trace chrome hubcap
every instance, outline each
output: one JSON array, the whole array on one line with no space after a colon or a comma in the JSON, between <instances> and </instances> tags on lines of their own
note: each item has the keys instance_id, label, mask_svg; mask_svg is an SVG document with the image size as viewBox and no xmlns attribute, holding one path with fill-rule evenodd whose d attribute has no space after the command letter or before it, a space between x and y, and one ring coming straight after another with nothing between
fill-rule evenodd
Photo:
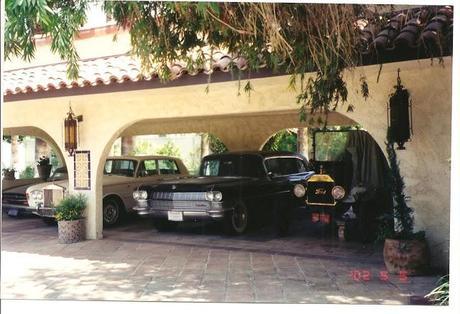
<instances>
[{"instance_id":1,"label":"chrome hubcap","mask_svg":"<svg viewBox=\"0 0 460 314\"><path fill-rule=\"evenodd\" d=\"M109 204L104 207L103 217L105 222L109 224L113 223L117 220L118 216L118 209L114 206L111 204Z\"/></svg>"}]
</instances>

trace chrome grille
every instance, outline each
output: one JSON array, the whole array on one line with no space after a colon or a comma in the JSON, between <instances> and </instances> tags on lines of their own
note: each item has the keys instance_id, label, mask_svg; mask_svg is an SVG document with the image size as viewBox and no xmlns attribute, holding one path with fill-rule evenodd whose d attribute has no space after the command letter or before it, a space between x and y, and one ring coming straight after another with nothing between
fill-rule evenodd
<instances>
[{"instance_id":1,"label":"chrome grille","mask_svg":"<svg viewBox=\"0 0 460 314\"><path fill-rule=\"evenodd\" d=\"M2 196L2 203L6 204L23 205L28 205L27 201L26 196L25 194L15 193L3 193Z\"/></svg>"},{"instance_id":2,"label":"chrome grille","mask_svg":"<svg viewBox=\"0 0 460 314\"><path fill-rule=\"evenodd\" d=\"M206 200L205 196L205 192L153 192L152 195L151 199L156 200L163 200L182 201L195 201Z\"/></svg>"},{"instance_id":3,"label":"chrome grille","mask_svg":"<svg viewBox=\"0 0 460 314\"><path fill-rule=\"evenodd\" d=\"M205 211L210 209L210 203L206 201L182 201L160 200L150 200L149 203L149 207L155 210L175 210L179 211L183 210L192 211Z\"/></svg>"},{"instance_id":4,"label":"chrome grille","mask_svg":"<svg viewBox=\"0 0 460 314\"><path fill-rule=\"evenodd\" d=\"M63 190L61 189L45 189L43 190L44 194L44 207L55 207L63 198Z\"/></svg>"}]
</instances>

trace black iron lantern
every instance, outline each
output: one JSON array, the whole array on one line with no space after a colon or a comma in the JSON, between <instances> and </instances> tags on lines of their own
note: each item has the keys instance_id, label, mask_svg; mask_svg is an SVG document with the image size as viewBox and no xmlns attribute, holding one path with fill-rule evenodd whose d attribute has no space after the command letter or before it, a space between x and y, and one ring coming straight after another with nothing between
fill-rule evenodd
<instances>
[{"instance_id":1,"label":"black iron lantern","mask_svg":"<svg viewBox=\"0 0 460 314\"><path fill-rule=\"evenodd\" d=\"M400 73L400 69L398 69L397 85L395 87L395 93L391 94L387 108L388 134L388 140L398 144L397 149L405 149L404 144L410 140L412 133L412 104L411 104L409 91L401 84Z\"/></svg>"},{"instance_id":2,"label":"black iron lantern","mask_svg":"<svg viewBox=\"0 0 460 314\"><path fill-rule=\"evenodd\" d=\"M64 134L65 150L69 152L69 156L73 156L74 153L77 148L78 144L78 122L82 122L82 116L76 116L73 112L71 107L69 105L69 111L64 121Z\"/></svg>"}]
</instances>

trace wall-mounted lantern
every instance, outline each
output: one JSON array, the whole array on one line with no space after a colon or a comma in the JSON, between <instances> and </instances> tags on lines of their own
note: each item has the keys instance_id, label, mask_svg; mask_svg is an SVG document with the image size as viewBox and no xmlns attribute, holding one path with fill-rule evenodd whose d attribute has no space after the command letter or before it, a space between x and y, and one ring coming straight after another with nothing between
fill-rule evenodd
<instances>
[{"instance_id":1,"label":"wall-mounted lantern","mask_svg":"<svg viewBox=\"0 0 460 314\"><path fill-rule=\"evenodd\" d=\"M64 121L64 143L65 149L69 154L69 156L73 156L78 145L78 123L84 120L83 119L82 115L78 116L74 114L70 105L69 106L69 111Z\"/></svg>"},{"instance_id":2,"label":"wall-mounted lantern","mask_svg":"<svg viewBox=\"0 0 460 314\"><path fill-rule=\"evenodd\" d=\"M388 136L388 140L398 144L397 149L405 149L404 144L409 141L413 133L412 128L412 105L409 92L401 83L400 75L400 70L398 67L397 85L394 86L395 92L391 94L387 108Z\"/></svg>"}]
</instances>

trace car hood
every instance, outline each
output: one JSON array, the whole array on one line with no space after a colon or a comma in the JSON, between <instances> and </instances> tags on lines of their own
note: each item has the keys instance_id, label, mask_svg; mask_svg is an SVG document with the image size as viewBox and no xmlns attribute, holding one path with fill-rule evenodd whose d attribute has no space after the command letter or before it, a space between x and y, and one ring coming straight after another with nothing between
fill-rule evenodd
<instances>
[{"instance_id":1,"label":"car hood","mask_svg":"<svg viewBox=\"0 0 460 314\"><path fill-rule=\"evenodd\" d=\"M190 192L194 192L205 191L213 190L215 186L221 186L238 184L254 180L258 180L256 178L244 177L192 177L188 178L184 178L175 180L168 180L165 182L160 183L156 185L149 185L155 188L155 190L160 191Z\"/></svg>"},{"instance_id":2,"label":"car hood","mask_svg":"<svg viewBox=\"0 0 460 314\"><path fill-rule=\"evenodd\" d=\"M122 184L130 182L135 181L135 178L131 177L118 176L104 175L103 180L103 186L111 185ZM63 187L67 189L68 187L68 180L61 180L57 181L50 181L37 184L31 186L27 189L27 193L33 190L39 190L44 188L49 185L57 185Z\"/></svg>"},{"instance_id":3,"label":"car hood","mask_svg":"<svg viewBox=\"0 0 460 314\"><path fill-rule=\"evenodd\" d=\"M67 189L68 187L68 180L59 180L55 181L49 181L38 184L33 185L27 188L27 193L29 193L32 191L36 190L40 190L50 185L55 185L63 187Z\"/></svg>"}]
</instances>

